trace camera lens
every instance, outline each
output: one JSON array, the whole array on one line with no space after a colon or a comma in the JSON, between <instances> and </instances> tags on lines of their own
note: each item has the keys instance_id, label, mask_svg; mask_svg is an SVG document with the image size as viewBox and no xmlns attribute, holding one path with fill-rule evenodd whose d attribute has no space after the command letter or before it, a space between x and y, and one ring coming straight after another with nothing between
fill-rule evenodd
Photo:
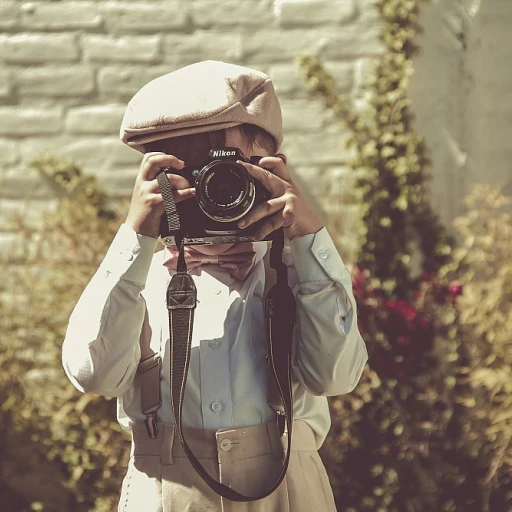
<instances>
[{"instance_id":1,"label":"camera lens","mask_svg":"<svg viewBox=\"0 0 512 512\"><path fill-rule=\"evenodd\" d=\"M237 220L247 213L253 204L255 195L255 189L253 179L242 166L233 162L223 162L215 161L202 169L196 181L196 198L201 209L211 219L222 222L231 222Z\"/></svg>"},{"instance_id":2,"label":"camera lens","mask_svg":"<svg viewBox=\"0 0 512 512\"><path fill-rule=\"evenodd\" d=\"M210 173L208 177L205 181L205 192L212 203L222 207L229 207L236 203L244 193L246 188L246 181L237 173L232 171L228 165L224 165L225 169L221 168L215 170L215 172Z\"/></svg>"}]
</instances>

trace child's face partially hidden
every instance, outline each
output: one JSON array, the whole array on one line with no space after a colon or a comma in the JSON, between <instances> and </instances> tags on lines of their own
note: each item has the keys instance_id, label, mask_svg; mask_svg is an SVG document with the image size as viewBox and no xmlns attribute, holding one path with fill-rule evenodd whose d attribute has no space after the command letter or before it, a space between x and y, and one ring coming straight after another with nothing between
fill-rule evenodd
<instances>
[{"instance_id":1,"label":"child's face partially hidden","mask_svg":"<svg viewBox=\"0 0 512 512\"><path fill-rule=\"evenodd\" d=\"M254 155L263 156L271 156L267 150L262 148L256 143L251 147L239 130L235 127L226 129L226 147L235 147L240 149L246 158ZM203 254L210 255L218 255L228 250L236 244L217 244L215 245L202 245L192 246L194 250Z\"/></svg>"}]
</instances>

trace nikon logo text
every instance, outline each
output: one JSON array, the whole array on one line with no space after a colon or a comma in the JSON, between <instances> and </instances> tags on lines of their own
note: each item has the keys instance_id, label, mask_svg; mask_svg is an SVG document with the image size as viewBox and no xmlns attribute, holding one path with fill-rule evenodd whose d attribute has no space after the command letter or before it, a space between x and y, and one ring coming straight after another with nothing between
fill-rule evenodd
<instances>
[{"instance_id":1,"label":"nikon logo text","mask_svg":"<svg viewBox=\"0 0 512 512\"><path fill-rule=\"evenodd\" d=\"M213 151L212 152L212 157L229 157L236 156L236 151L232 150L233 151L219 150L215 150Z\"/></svg>"}]
</instances>

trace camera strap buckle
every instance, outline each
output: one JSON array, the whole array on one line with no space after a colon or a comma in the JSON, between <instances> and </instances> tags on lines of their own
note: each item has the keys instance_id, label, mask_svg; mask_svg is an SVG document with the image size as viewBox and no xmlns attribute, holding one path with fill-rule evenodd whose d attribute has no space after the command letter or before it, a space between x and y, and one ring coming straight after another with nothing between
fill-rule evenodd
<instances>
[{"instance_id":1,"label":"camera strap buckle","mask_svg":"<svg viewBox=\"0 0 512 512\"><path fill-rule=\"evenodd\" d=\"M145 421L144 421L148 435L151 439L155 439L157 437L158 433L158 428L156 416L156 412L152 412L147 415Z\"/></svg>"}]
</instances>

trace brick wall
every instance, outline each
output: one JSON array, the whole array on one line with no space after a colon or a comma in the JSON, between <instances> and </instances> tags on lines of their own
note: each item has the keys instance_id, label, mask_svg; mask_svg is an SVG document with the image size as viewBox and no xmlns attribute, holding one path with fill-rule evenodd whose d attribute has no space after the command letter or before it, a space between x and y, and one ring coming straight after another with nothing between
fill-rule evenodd
<instances>
[{"instance_id":1,"label":"brick wall","mask_svg":"<svg viewBox=\"0 0 512 512\"><path fill-rule=\"evenodd\" d=\"M302 179L303 188L316 197L323 193L329 176L342 174L344 158L339 128L319 105L309 100L294 60L298 52L305 50L319 55L337 78L341 89L356 97L366 61L379 53L378 35L379 19L372 0L263 0L113 1L67 0L30 2L2 0L0 4L0 219L0 252L10 238L4 219L24 208L28 189L35 200L31 219L35 220L51 198L51 191L26 165L31 158L45 152L73 159L88 173L94 173L111 194L125 196L130 193L141 158L139 153L123 145L118 138L119 127L126 103L141 86L157 76L202 59L225 60L263 70L272 77L282 102L286 137L283 150L287 153L296 176Z\"/></svg>"},{"instance_id":2,"label":"brick wall","mask_svg":"<svg viewBox=\"0 0 512 512\"><path fill-rule=\"evenodd\" d=\"M156 0L136 1L73 0L24 2L0 0L0 255L9 245L11 234L5 220L26 208L27 189L32 200L29 219L34 221L51 202L52 192L26 164L33 157L46 152L73 159L88 173L95 173L104 187L113 195L128 196L142 156L118 140L119 125L128 99L143 85L155 77L201 59L220 59L258 68L271 75L282 102L286 136L283 148L298 182L325 216L325 208L341 218L338 203L320 200L335 187L347 187L343 180L345 155L342 146L343 133L318 103L309 100L293 58L301 51L316 53L336 76L341 90L357 99L368 60L379 55L379 16L372 0ZM425 135L432 151L434 204L447 222L460 212L462 197L474 180L507 183L506 191L512 192L508 131L512 116L512 104L509 100L512 76L508 69L512 4L509 0L439 0L422 2L423 52L415 61L416 72L411 91L419 131Z\"/></svg>"}]
</instances>

